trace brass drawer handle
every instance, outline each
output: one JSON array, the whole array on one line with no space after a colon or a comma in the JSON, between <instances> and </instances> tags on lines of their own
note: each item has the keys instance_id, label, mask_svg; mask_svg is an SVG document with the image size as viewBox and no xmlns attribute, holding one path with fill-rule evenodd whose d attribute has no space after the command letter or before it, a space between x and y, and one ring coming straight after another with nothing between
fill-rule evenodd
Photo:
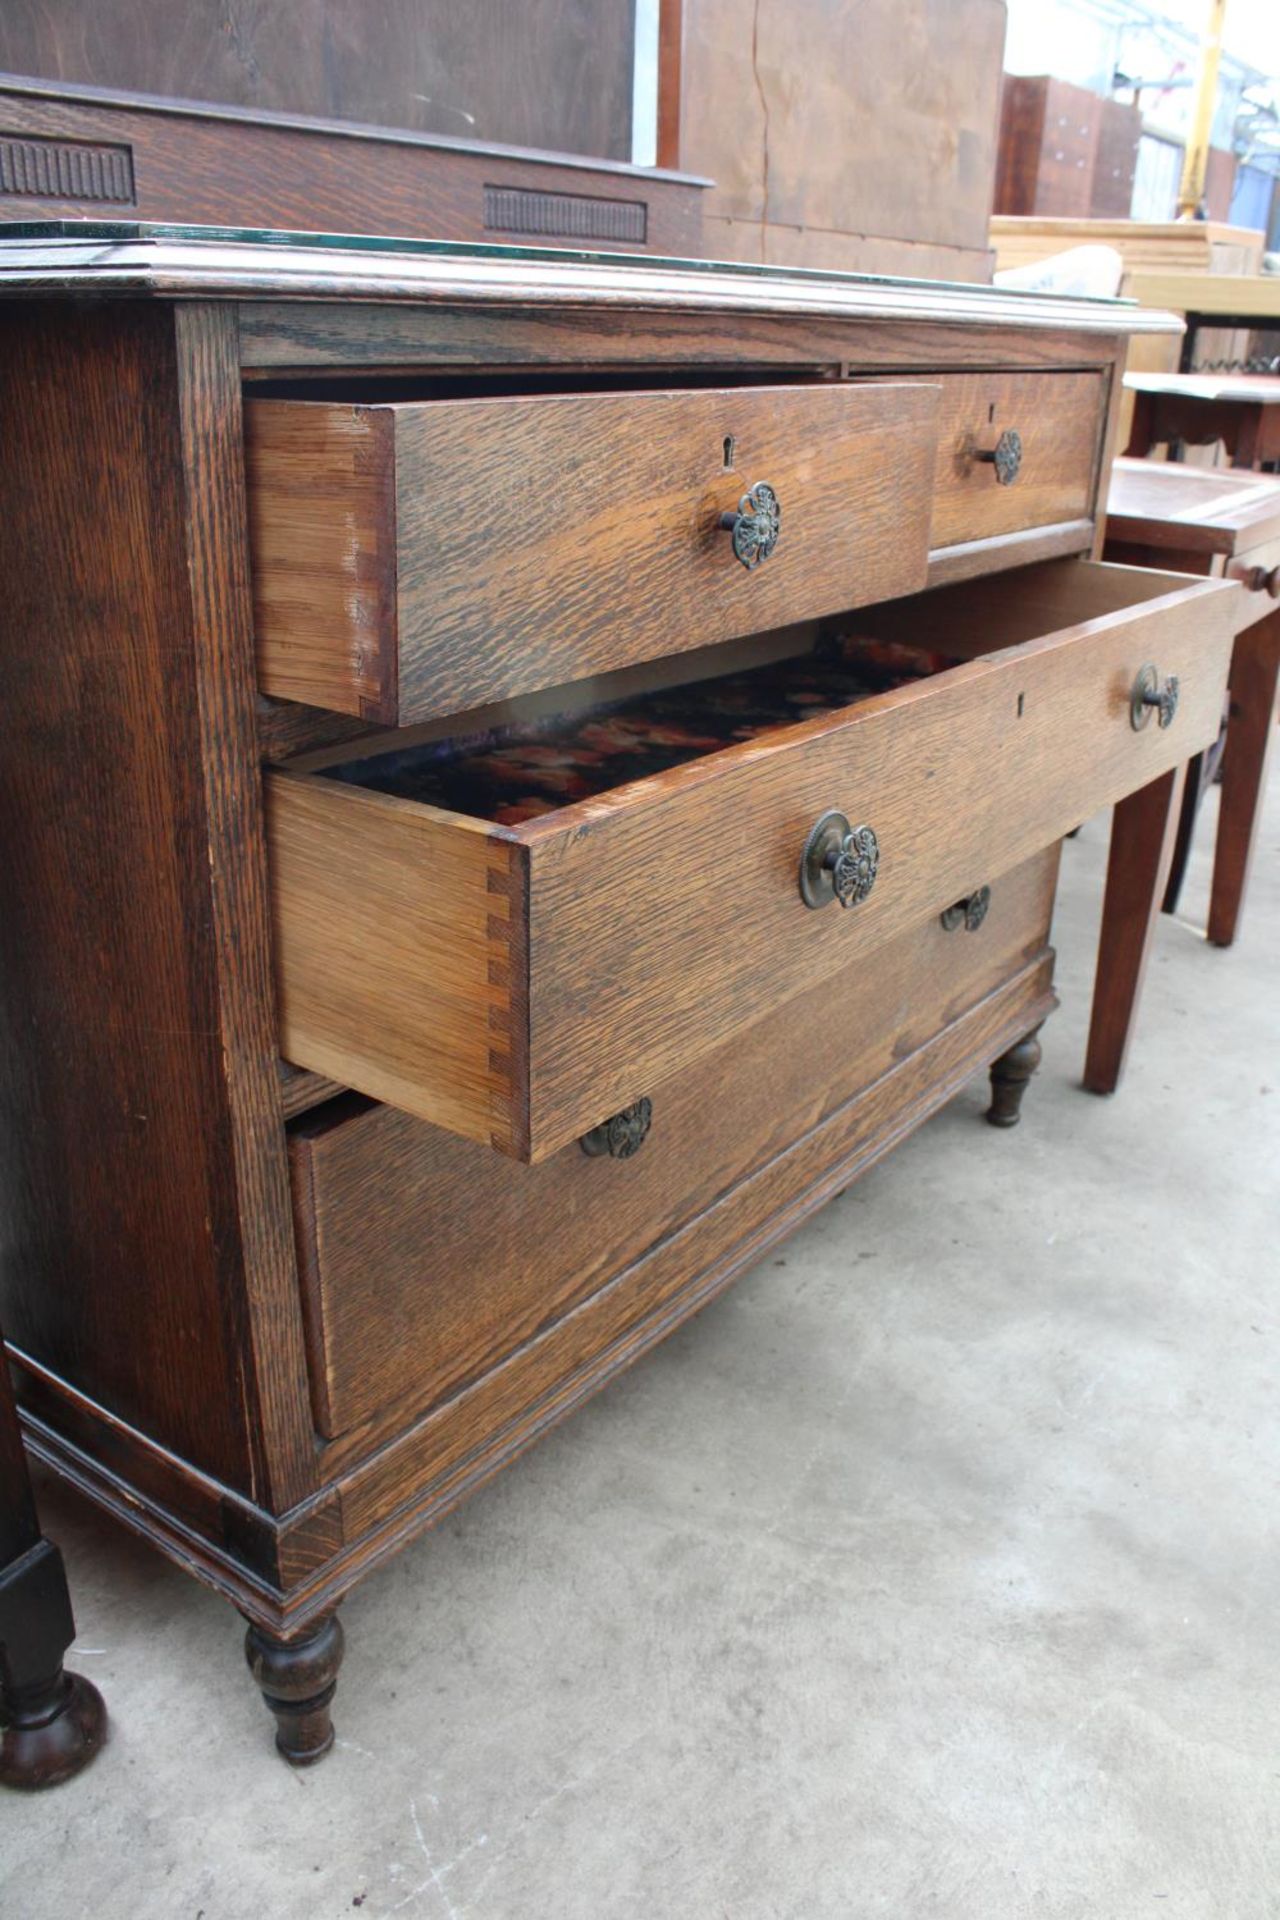
<instances>
[{"instance_id":1,"label":"brass drawer handle","mask_svg":"<svg viewBox=\"0 0 1280 1920\"><path fill-rule=\"evenodd\" d=\"M987 916L991 899L990 886L983 885L968 896L958 901L942 912L940 919L943 929L949 932L963 927L965 931L974 932L980 927Z\"/></svg>"},{"instance_id":2,"label":"brass drawer handle","mask_svg":"<svg viewBox=\"0 0 1280 1920\"><path fill-rule=\"evenodd\" d=\"M1018 477L1022 461L1022 444L1020 435L1015 429L1007 429L1001 433L994 449L977 451L974 456L977 461L992 464L995 469L995 477L999 485L1006 486L1012 485Z\"/></svg>"},{"instance_id":3,"label":"brass drawer handle","mask_svg":"<svg viewBox=\"0 0 1280 1920\"><path fill-rule=\"evenodd\" d=\"M719 527L731 532L733 551L737 559L750 571L773 553L780 535L781 503L774 488L766 482L758 482L742 495L737 512L725 512L720 515Z\"/></svg>"},{"instance_id":4,"label":"brass drawer handle","mask_svg":"<svg viewBox=\"0 0 1280 1920\"><path fill-rule=\"evenodd\" d=\"M801 896L807 908L817 910L836 900L846 909L862 903L871 893L877 876L880 850L876 834L868 824L852 828L845 814L832 810L821 816L807 838L800 862L799 881Z\"/></svg>"},{"instance_id":5,"label":"brass drawer handle","mask_svg":"<svg viewBox=\"0 0 1280 1920\"><path fill-rule=\"evenodd\" d=\"M1130 717L1133 730L1140 731L1147 725L1153 709L1157 711L1159 728L1166 729L1172 724L1179 704L1180 684L1177 676L1169 676L1161 686L1157 668L1149 662L1141 668L1133 684L1130 703Z\"/></svg>"},{"instance_id":6,"label":"brass drawer handle","mask_svg":"<svg viewBox=\"0 0 1280 1920\"><path fill-rule=\"evenodd\" d=\"M638 1152L650 1130L652 1118L652 1101L644 1097L582 1135L579 1143L583 1152L590 1157L608 1156L617 1159L628 1159Z\"/></svg>"},{"instance_id":7,"label":"brass drawer handle","mask_svg":"<svg viewBox=\"0 0 1280 1920\"><path fill-rule=\"evenodd\" d=\"M1268 570L1260 566L1251 566L1243 576L1243 581L1248 590L1256 592L1264 592L1274 599L1280 600L1280 564Z\"/></svg>"}]
</instances>

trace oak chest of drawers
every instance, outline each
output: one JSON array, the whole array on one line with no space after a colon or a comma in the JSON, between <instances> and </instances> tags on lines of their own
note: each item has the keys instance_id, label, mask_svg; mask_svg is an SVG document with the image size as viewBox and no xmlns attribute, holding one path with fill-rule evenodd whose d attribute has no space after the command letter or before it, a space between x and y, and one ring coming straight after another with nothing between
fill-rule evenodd
<instances>
[{"instance_id":1,"label":"oak chest of drawers","mask_svg":"<svg viewBox=\"0 0 1280 1920\"><path fill-rule=\"evenodd\" d=\"M3 1317L31 1447L245 1612L250 1660L295 1761L326 1750L343 1591L688 1314L991 1062L996 1122L1012 1123L1053 995L1049 927L1061 837L1097 807L1118 805L1090 1084L1115 1085L1182 766L1217 732L1237 588L1095 562L1100 493L1127 333L1175 324L1125 306L832 276L296 236L86 227L9 230L0 249L10 493L0 532L5 579L3 842Z\"/></svg>"}]
</instances>

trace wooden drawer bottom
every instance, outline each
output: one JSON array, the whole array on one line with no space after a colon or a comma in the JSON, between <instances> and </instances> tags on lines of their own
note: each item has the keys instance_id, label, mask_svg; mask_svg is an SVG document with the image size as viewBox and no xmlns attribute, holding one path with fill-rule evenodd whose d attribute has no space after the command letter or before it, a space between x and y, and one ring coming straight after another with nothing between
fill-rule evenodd
<instances>
[{"instance_id":1,"label":"wooden drawer bottom","mask_svg":"<svg viewBox=\"0 0 1280 1920\"><path fill-rule=\"evenodd\" d=\"M407 1420L474 1381L716 1202L1045 952L1059 856L1056 845L998 880L982 927L946 931L937 916L860 959L816 992L789 1001L677 1079L653 1089L652 1132L633 1158L588 1157L575 1142L536 1167L519 1165L396 1110L348 1096L305 1116L290 1129L290 1153L317 1426L326 1438Z\"/></svg>"}]
</instances>

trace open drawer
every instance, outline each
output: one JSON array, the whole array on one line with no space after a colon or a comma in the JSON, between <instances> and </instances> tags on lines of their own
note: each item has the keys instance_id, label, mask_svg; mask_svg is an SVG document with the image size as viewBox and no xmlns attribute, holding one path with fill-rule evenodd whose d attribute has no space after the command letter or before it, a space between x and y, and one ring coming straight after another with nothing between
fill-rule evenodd
<instances>
[{"instance_id":1,"label":"open drawer","mask_svg":"<svg viewBox=\"0 0 1280 1920\"><path fill-rule=\"evenodd\" d=\"M247 473L259 683L265 693L395 725L409 724L912 591L926 584L939 389L928 384L889 382L387 400L250 399L246 406Z\"/></svg>"},{"instance_id":2,"label":"open drawer","mask_svg":"<svg viewBox=\"0 0 1280 1920\"><path fill-rule=\"evenodd\" d=\"M537 1161L601 1123L789 997L820 987L858 955L977 889L1207 744L1218 732L1238 587L1069 559L896 602L853 617L856 635L819 653L476 742L426 742L320 772L266 774L283 1053L296 1064L522 1159ZM817 995L812 1012L839 1045L841 1007ZM826 829L811 845L816 823L836 811L863 837Z\"/></svg>"}]
</instances>

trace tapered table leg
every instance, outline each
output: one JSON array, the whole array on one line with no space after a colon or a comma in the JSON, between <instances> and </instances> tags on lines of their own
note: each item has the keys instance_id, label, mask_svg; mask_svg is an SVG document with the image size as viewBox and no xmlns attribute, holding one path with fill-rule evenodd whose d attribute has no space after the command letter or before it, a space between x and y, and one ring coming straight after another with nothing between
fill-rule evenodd
<instances>
[{"instance_id":1,"label":"tapered table leg","mask_svg":"<svg viewBox=\"0 0 1280 1920\"><path fill-rule=\"evenodd\" d=\"M1134 394L1129 441L1124 451L1127 457L1145 457L1150 451L1154 441L1155 396L1147 392L1139 391Z\"/></svg>"},{"instance_id":2,"label":"tapered table leg","mask_svg":"<svg viewBox=\"0 0 1280 1920\"><path fill-rule=\"evenodd\" d=\"M1176 912L1189 859L1199 807L1208 782L1207 765L1208 753L1194 755L1188 765L1168 879L1162 902L1162 912L1172 915Z\"/></svg>"},{"instance_id":3,"label":"tapered table leg","mask_svg":"<svg viewBox=\"0 0 1280 1920\"><path fill-rule=\"evenodd\" d=\"M1280 608L1242 631L1236 638L1230 673L1230 709L1207 936L1215 945L1230 946L1236 935L1250 867L1275 720L1277 682L1280 675L1280 613Z\"/></svg>"},{"instance_id":4,"label":"tapered table leg","mask_svg":"<svg viewBox=\"0 0 1280 1920\"><path fill-rule=\"evenodd\" d=\"M0 1339L0 1728L0 1785L31 1790L55 1785L81 1771L96 1755L106 1738L107 1718L102 1698L90 1682L63 1669L63 1656L76 1636L62 1556L41 1534L7 1367Z\"/></svg>"},{"instance_id":5,"label":"tapered table leg","mask_svg":"<svg viewBox=\"0 0 1280 1920\"><path fill-rule=\"evenodd\" d=\"M1119 802L1114 812L1091 1022L1084 1075L1085 1088L1099 1094L1113 1093L1121 1077L1151 942L1170 867L1186 773L1182 765Z\"/></svg>"}]
</instances>

